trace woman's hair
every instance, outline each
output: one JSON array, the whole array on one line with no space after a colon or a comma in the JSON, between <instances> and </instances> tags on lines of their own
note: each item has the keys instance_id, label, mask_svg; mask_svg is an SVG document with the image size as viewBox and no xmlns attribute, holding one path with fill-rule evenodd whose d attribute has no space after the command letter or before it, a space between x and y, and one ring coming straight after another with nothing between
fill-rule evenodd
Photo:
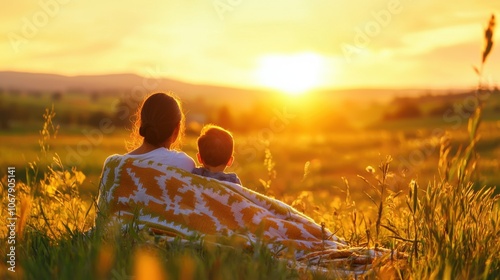
<instances>
[{"instance_id":1,"label":"woman's hair","mask_svg":"<svg viewBox=\"0 0 500 280\"><path fill-rule=\"evenodd\" d=\"M136 148L142 143L142 138L145 142L158 147L174 134L175 129L179 126L179 135L172 143L171 148L176 149L180 148L181 141L185 130L185 118L179 98L170 93L154 93L145 99L136 112L134 124L132 130L131 140L128 146L129 150Z\"/></svg>"}]
</instances>

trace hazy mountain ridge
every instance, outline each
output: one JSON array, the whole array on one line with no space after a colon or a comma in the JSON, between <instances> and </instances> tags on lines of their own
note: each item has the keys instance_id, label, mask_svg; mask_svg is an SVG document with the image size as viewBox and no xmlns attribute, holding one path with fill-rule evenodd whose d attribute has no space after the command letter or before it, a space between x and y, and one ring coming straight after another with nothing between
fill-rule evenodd
<instances>
[{"instance_id":1,"label":"hazy mountain ridge","mask_svg":"<svg viewBox=\"0 0 500 280\"><path fill-rule=\"evenodd\" d=\"M81 75L77 76L67 76L55 74L19 72L11 71L0 71L0 88L4 90L14 90L22 92L61 92L76 91L84 93L129 92L136 90L150 91L159 90L171 91L183 98L195 98L208 95L217 95L218 99L248 105L259 99L267 98L280 93L259 89L251 89L212 85L194 84L166 78L157 79L144 77L134 74ZM358 101L388 100L400 96L416 96L430 93L435 94L443 94L453 92L442 90L400 89L368 88L364 89L327 89L317 90L312 94L325 98L346 99Z\"/></svg>"},{"instance_id":2,"label":"hazy mountain ridge","mask_svg":"<svg viewBox=\"0 0 500 280\"><path fill-rule=\"evenodd\" d=\"M55 74L17 72L11 71L0 71L0 87L4 90L14 90L20 92L37 92L41 93L50 92L69 92L92 93L130 93L135 90L143 92L160 91L170 91L175 93L182 98L194 98L205 95L212 94L216 94L222 100L232 100L237 99L238 103L249 104L257 98L265 97L269 94L264 91L257 89L248 89L209 85L202 85L187 83L181 81L165 78L161 78L157 79L144 77L134 74L83 75L75 76L67 76Z\"/></svg>"}]
</instances>

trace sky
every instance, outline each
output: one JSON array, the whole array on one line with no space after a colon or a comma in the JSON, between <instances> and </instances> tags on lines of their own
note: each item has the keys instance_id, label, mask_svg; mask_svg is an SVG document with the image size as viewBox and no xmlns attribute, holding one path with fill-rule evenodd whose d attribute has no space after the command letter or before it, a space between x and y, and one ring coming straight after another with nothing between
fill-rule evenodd
<instances>
[{"instance_id":1,"label":"sky","mask_svg":"<svg viewBox=\"0 0 500 280\"><path fill-rule=\"evenodd\" d=\"M0 14L0 70L78 75L128 73L166 77L192 83L247 87L260 87L335 88L457 88L474 86L478 82L472 67L480 64L484 29L491 15L500 10L500 2L488 0L363 0L145 0L141 1L65 0L20 0L3 2ZM500 78L499 68L500 51L495 48L485 68L484 77L489 83L496 84ZM500 37L498 31L494 37L497 42Z\"/></svg>"}]
</instances>

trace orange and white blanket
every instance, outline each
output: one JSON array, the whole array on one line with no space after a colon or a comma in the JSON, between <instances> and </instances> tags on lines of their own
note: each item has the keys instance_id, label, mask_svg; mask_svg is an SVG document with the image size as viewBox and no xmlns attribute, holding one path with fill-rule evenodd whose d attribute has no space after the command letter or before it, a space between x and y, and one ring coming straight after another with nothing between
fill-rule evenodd
<instances>
[{"instance_id":1,"label":"orange and white blanket","mask_svg":"<svg viewBox=\"0 0 500 280\"><path fill-rule=\"evenodd\" d=\"M159 164L152 161L116 156L106 160L101 180L99 204L99 210L105 209L108 215L123 224L133 220L156 233L184 238L191 236L229 236L238 235L246 238L248 244L254 243L258 240L263 240L271 248L277 244L291 248L296 260L304 262L320 259L348 260L352 265L357 259L364 265L371 263L371 259L387 252L348 247L346 243L308 217L282 202L262 195L239 185L201 177L179 169Z\"/></svg>"}]
</instances>

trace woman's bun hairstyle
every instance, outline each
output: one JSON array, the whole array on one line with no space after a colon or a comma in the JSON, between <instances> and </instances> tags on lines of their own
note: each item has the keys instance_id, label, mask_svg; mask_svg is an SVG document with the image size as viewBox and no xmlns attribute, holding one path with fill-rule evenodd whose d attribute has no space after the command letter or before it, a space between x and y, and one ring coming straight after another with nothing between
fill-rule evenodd
<instances>
[{"instance_id":1,"label":"woman's bun hairstyle","mask_svg":"<svg viewBox=\"0 0 500 280\"><path fill-rule=\"evenodd\" d=\"M182 113L178 99L177 99L169 94L163 93L155 93L147 98L142 105L140 116L141 120L139 130L139 135L144 137L144 141L154 146L159 146L172 136L176 128L178 128L182 118Z\"/></svg>"},{"instance_id":2,"label":"woman's bun hairstyle","mask_svg":"<svg viewBox=\"0 0 500 280\"><path fill-rule=\"evenodd\" d=\"M139 132L140 136L144 137L146 142L156 146L157 145L166 140L167 139L162 136L161 136L159 131L153 126L149 124L144 124L139 128Z\"/></svg>"}]
</instances>

